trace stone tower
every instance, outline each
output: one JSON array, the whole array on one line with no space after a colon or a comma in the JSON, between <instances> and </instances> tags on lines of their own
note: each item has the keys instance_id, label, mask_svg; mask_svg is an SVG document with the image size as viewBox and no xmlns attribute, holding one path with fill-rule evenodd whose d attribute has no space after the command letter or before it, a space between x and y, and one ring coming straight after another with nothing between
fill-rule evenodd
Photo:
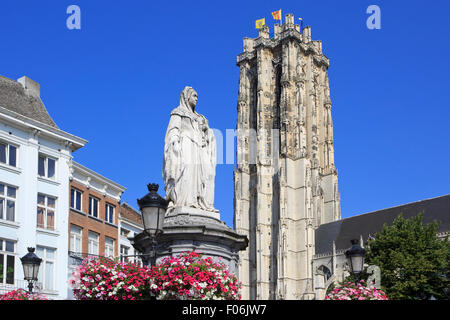
<instances>
[{"instance_id":1,"label":"stone tower","mask_svg":"<svg viewBox=\"0 0 450 320\"><path fill-rule=\"evenodd\" d=\"M249 238L249 248L240 252L239 277L243 284L243 299L310 299L314 297L312 287L313 276L312 259L314 252L314 231L319 225L340 219L340 198L337 181L337 171L334 164L333 131L328 73L329 60L322 52L322 42L311 40L311 28L306 26L301 33L299 25L294 24L294 15L287 14L283 25L275 24L273 38L269 37L269 28L264 25L256 39L244 38L243 51L237 58L240 73L237 112L237 163L234 174L235 193L234 198L234 222L236 231Z\"/></svg>"}]
</instances>

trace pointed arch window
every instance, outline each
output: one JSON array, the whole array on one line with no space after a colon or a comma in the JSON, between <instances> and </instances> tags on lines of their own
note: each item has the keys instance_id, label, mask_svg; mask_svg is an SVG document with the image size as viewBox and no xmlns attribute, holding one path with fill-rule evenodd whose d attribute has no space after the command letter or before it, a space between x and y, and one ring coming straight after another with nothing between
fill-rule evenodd
<instances>
[{"instance_id":1,"label":"pointed arch window","mask_svg":"<svg viewBox=\"0 0 450 320\"><path fill-rule=\"evenodd\" d=\"M330 269L323 265L321 266L317 269L323 273L325 282L329 280L331 278L332 274L330 270Z\"/></svg>"}]
</instances>

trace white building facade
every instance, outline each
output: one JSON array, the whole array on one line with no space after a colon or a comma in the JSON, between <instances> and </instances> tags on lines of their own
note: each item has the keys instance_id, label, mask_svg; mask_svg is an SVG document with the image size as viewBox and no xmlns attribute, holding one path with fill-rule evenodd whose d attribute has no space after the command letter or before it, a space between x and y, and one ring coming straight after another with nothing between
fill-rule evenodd
<instances>
[{"instance_id":1,"label":"white building facade","mask_svg":"<svg viewBox=\"0 0 450 320\"><path fill-rule=\"evenodd\" d=\"M141 259L137 256L140 254L133 246L129 238L133 238L137 235L143 232L143 227L141 215L138 211L129 205L129 204L125 202L121 204L121 208L119 216L119 251L120 261L124 261L136 262L140 264L142 263Z\"/></svg>"},{"instance_id":2,"label":"white building facade","mask_svg":"<svg viewBox=\"0 0 450 320\"><path fill-rule=\"evenodd\" d=\"M70 163L72 158L72 152L84 146L87 141L59 129L48 114L40 98L40 85L29 78L23 77L16 81L0 76L0 283L0 294L18 288L26 288L20 258L26 254L28 246L36 248L35 252L42 260L39 275L39 290L51 299L67 299L68 237L69 188Z\"/></svg>"}]
</instances>

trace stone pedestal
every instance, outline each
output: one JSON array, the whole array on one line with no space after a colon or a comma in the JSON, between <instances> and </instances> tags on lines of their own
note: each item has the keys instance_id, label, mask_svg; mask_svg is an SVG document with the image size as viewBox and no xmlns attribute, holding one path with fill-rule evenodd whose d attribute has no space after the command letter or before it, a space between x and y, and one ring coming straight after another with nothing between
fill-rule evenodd
<instances>
[{"instance_id":1,"label":"stone pedestal","mask_svg":"<svg viewBox=\"0 0 450 320\"><path fill-rule=\"evenodd\" d=\"M182 252L189 251L194 251L212 259L216 262L220 261L226 264L231 272L238 276L238 266L239 256L238 252L245 249L248 245L248 237L238 234L221 220L219 212L209 212L194 208L183 207L179 207L172 210L166 215L162 235L157 238L157 261L168 256L174 256ZM140 233L132 241L134 247L143 254L149 254L150 240L144 233Z\"/></svg>"},{"instance_id":2,"label":"stone pedestal","mask_svg":"<svg viewBox=\"0 0 450 320\"><path fill-rule=\"evenodd\" d=\"M188 214L188 216L194 218L209 218L214 219L220 222L220 223L224 223L220 220L220 214L217 210L217 212L207 211L201 209L183 206L184 207L177 207L173 208L166 213L166 217L165 221L168 222L173 221L179 219L174 217L181 215L186 218Z\"/></svg>"}]
</instances>

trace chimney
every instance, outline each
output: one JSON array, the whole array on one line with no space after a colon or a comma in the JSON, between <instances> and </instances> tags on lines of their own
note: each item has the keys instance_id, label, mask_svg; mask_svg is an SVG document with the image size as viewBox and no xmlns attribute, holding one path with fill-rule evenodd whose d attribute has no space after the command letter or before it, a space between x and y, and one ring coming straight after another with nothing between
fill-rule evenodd
<instances>
[{"instance_id":1,"label":"chimney","mask_svg":"<svg viewBox=\"0 0 450 320\"><path fill-rule=\"evenodd\" d=\"M26 76L23 76L17 80L24 88L27 94L37 98L40 98L40 84L31 79Z\"/></svg>"}]
</instances>

